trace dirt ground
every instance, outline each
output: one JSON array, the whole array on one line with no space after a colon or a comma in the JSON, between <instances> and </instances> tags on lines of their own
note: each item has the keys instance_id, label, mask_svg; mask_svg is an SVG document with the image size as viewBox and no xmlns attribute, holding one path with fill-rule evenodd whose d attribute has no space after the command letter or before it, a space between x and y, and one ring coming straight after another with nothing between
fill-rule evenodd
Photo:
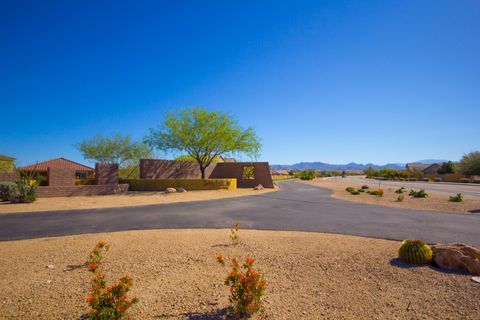
<instances>
[{"instance_id":1,"label":"dirt ground","mask_svg":"<svg viewBox=\"0 0 480 320\"><path fill-rule=\"evenodd\" d=\"M222 267L214 260L217 255L244 258L248 256L255 258L257 268L266 274L267 288L263 309L256 318L263 319L478 319L480 312L480 285L470 280L472 276L442 272L431 266L412 267L398 261L395 256L400 242L359 237L314 233L240 230L240 245L231 245L228 229L213 230L197 229L193 230L156 230L95 234L5 242L0 242L0 319L77 319L88 310L85 300L89 286L90 275L82 264L97 241L101 239L111 244L111 249L106 255L103 270L106 274L107 284L112 283L126 272L135 280L129 297L137 296L141 301L128 312L132 319L223 319L228 306L228 288L222 284L229 270L229 265Z\"/></svg>"},{"instance_id":2,"label":"dirt ground","mask_svg":"<svg viewBox=\"0 0 480 320\"><path fill-rule=\"evenodd\" d=\"M224 198L245 196L261 194L274 191L276 189L270 189L256 190L243 188L234 190L219 190L197 191L192 191L184 193L175 193L167 194L163 192L128 192L127 194L117 195L90 196L70 197L38 198L34 203L24 204L11 204L7 202L0 202L0 214L9 213L28 212L83 209L134 206L193 201L208 200Z\"/></svg>"},{"instance_id":3,"label":"dirt ground","mask_svg":"<svg viewBox=\"0 0 480 320\"><path fill-rule=\"evenodd\" d=\"M345 200L370 204L388 206L409 209L434 211L449 212L465 213L469 214L468 210L473 210L480 209L480 199L466 196L464 198L464 202L458 203L450 202L448 195L433 193L429 193L428 198L413 198L408 195L409 189L404 194L404 200L401 202L397 201L399 194L393 193L397 188L387 187L389 188L381 188L384 192L383 197L373 196L365 192L358 195L353 195L345 190L348 187L360 188L364 184L369 185L371 190L378 190L378 184L370 181L360 184L349 181L345 182L341 180L327 179L322 179L318 178L310 181L306 181L298 180L304 183L329 189L333 191L332 197Z\"/></svg>"}]
</instances>

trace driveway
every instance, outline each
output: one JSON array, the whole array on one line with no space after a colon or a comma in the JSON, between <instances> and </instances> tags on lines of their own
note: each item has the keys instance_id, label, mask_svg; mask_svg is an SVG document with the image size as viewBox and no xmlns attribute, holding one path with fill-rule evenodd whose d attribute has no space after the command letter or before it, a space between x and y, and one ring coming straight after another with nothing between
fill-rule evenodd
<instances>
[{"instance_id":1,"label":"driveway","mask_svg":"<svg viewBox=\"0 0 480 320\"><path fill-rule=\"evenodd\" d=\"M0 216L0 240L9 240L127 230L166 228L229 228L238 220L241 224L241 228L327 232L401 240L407 238L419 238L429 242L464 242L480 246L480 214L461 214L406 210L394 208L367 205L330 198L330 191L292 181L280 182L281 189L277 192L254 196L216 200L159 205L102 209L11 214Z\"/></svg>"}]
</instances>

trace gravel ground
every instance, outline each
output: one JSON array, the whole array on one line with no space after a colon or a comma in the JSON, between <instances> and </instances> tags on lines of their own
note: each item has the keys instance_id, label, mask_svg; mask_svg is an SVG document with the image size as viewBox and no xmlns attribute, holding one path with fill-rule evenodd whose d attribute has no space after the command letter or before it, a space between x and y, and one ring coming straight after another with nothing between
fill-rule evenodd
<instances>
[{"instance_id":1,"label":"gravel ground","mask_svg":"<svg viewBox=\"0 0 480 320\"><path fill-rule=\"evenodd\" d=\"M353 195L345 190L348 187L360 188L364 184L368 185L373 190L378 189L378 182L373 182L369 181L362 183L353 183L350 181L345 182L341 180L331 179L316 179L309 181L298 180L304 183L315 186L326 188L334 191L332 197L344 200L369 204L388 206L407 209L434 211L444 212L469 213L468 211L480 209L480 198L465 196L464 201L460 203L450 202L448 195L430 192L428 198L413 198L408 195L409 189L403 194L405 198L402 202L396 201L399 195L393 192L398 188L386 187L380 187L384 192L384 197L379 197L370 195L365 192L358 195Z\"/></svg>"},{"instance_id":2,"label":"gravel ground","mask_svg":"<svg viewBox=\"0 0 480 320\"><path fill-rule=\"evenodd\" d=\"M269 189L257 190L242 188L234 190L216 190L194 191L183 193L174 193L168 194L164 192L128 192L127 194L94 196L64 197L40 198L33 203L10 204L9 202L0 202L0 214L8 213L29 212L84 209L118 207L134 206L171 203L180 202L208 200L226 198L255 195L275 191L275 189Z\"/></svg>"},{"instance_id":3,"label":"gravel ground","mask_svg":"<svg viewBox=\"0 0 480 320\"><path fill-rule=\"evenodd\" d=\"M240 230L240 245L232 246L226 229L213 230L197 229L193 230L152 230L97 234L5 242L0 242L0 319L77 319L87 311L86 298L90 275L82 265L90 249L102 238L113 246L106 256L104 268L109 283L126 273L133 277L134 283L130 296L139 296L140 302L129 311L131 319L218 319L223 317L228 306L228 288L222 284L228 269L215 263L215 256L221 254L227 257L254 257L259 270L267 274L267 292L263 309L256 319L419 319L480 319L480 285L473 282L468 275L448 274L428 266L410 267L395 260L399 242L359 237L314 233Z\"/></svg>"}]
</instances>

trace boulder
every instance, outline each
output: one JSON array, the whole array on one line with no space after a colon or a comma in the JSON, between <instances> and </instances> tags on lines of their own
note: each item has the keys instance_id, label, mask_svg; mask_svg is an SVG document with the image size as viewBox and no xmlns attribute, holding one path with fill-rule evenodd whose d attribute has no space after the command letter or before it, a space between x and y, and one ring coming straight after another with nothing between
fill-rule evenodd
<instances>
[{"instance_id":1,"label":"boulder","mask_svg":"<svg viewBox=\"0 0 480 320\"><path fill-rule=\"evenodd\" d=\"M260 184L256 186L255 185L254 190L261 190L265 188Z\"/></svg>"},{"instance_id":2,"label":"boulder","mask_svg":"<svg viewBox=\"0 0 480 320\"><path fill-rule=\"evenodd\" d=\"M180 188L177 188L177 192L182 193L183 193L188 191L182 187L178 187Z\"/></svg>"},{"instance_id":3,"label":"boulder","mask_svg":"<svg viewBox=\"0 0 480 320\"><path fill-rule=\"evenodd\" d=\"M443 244L431 246L433 254L433 262L442 269L471 273L473 275L480 275L480 249L475 247L457 243L441 245Z\"/></svg>"},{"instance_id":4,"label":"boulder","mask_svg":"<svg viewBox=\"0 0 480 320\"><path fill-rule=\"evenodd\" d=\"M174 188L166 188L165 193L175 193L178 191Z\"/></svg>"}]
</instances>

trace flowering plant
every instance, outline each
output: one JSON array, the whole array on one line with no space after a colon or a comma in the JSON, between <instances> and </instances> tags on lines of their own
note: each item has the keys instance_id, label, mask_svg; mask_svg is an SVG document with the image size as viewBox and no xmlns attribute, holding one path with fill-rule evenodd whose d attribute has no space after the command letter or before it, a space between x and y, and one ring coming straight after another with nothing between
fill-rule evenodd
<instances>
[{"instance_id":1,"label":"flowering plant","mask_svg":"<svg viewBox=\"0 0 480 320\"><path fill-rule=\"evenodd\" d=\"M246 259L243 265L244 271L239 271L240 267L236 258L232 258L232 269L225 280L225 285L230 286L230 301L233 305L234 314L238 317L249 317L261 309L261 297L265 294L266 281L263 274L254 270L253 267L254 259L250 258Z\"/></svg>"},{"instance_id":2,"label":"flowering plant","mask_svg":"<svg viewBox=\"0 0 480 320\"><path fill-rule=\"evenodd\" d=\"M94 274L91 281L91 288L87 298L87 302L91 309L88 314L88 318L92 320L102 320L119 319L123 318L128 308L138 302L138 298L135 298L128 300L126 295L132 285L132 280L127 274L120 278L116 285L114 285L107 287L104 274L98 270L103 258L103 250L108 251L110 246L103 241L99 241L93 250L90 254L88 264L87 262L88 270Z\"/></svg>"}]
</instances>

